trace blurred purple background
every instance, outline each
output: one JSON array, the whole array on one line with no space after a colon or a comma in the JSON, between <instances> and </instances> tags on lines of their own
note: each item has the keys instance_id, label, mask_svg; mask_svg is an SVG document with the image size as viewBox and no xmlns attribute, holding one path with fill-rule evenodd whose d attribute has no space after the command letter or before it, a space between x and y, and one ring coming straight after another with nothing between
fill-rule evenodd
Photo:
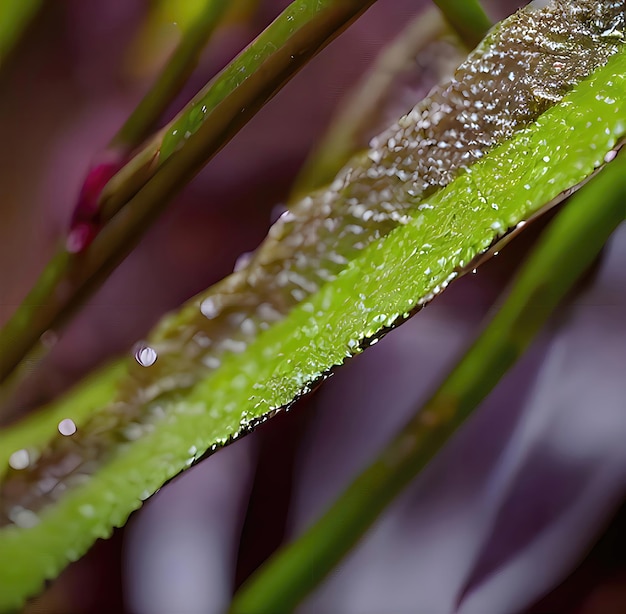
<instances>
[{"instance_id":1,"label":"blurred purple background","mask_svg":"<svg viewBox=\"0 0 626 614\"><path fill-rule=\"evenodd\" d=\"M302 607L303 612L345 613L410 612L445 614L458 606L466 614L515 611L593 614L626 611L625 511L605 526L622 501L625 472L626 383L621 375L626 361L624 270L626 234L622 231L603 260L597 277L540 338L447 449L392 507L338 570ZM431 389L471 338L539 230L533 227L476 275L460 280L418 316L336 374L323 388L246 438L195 467L155 496L111 540L99 543L29 608L34 612L223 612L232 591L279 543L310 523L377 451ZM255 248L268 230L272 209L286 199L291 182L337 105L377 54L425 3L412 0L382 0L289 83L189 186L67 329L49 355L37 364L18 400L22 412L52 397L106 359L128 350L166 312L230 272L239 254ZM138 0L47 2L0 72L0 105L2 222L0 226L0 323L10 316L64 235L75 198L90 162L119 127L150 82L130 70L130 48L149 5ZM178 108L288 3L264 0L252 22L221 32L173 109ZM497 19L511 11L516 3L492 1L490 14ZM586 553L605 527L607 532L593 551Z\"/></svg>"}]
</instances>

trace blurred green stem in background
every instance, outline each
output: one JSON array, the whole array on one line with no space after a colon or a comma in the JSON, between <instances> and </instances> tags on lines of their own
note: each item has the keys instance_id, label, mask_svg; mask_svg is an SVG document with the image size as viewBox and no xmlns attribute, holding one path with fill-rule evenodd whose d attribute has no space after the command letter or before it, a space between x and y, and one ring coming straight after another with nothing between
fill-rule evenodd
<instances>
[{"instance_id":1,"label":"blurred green stem in background","mask_svg":"<svg viewBox=\"0 0 626 614\"><path fill-rule=\"evenodd\" d=\"M448 29L440 11L433 6L418 15L406 27L377 57L372 66L356 86L340 103L339 107L323 137L317 142L313 151L301 170L293 188L291 200L293 202L312 191L329 184L344 165L363 145L364 135L375 124L384 105L389 102L390 89L397 78L410 66L413 72L420 70L415 64L417 55L430 43L439 39L447 33Z\"/></svg>"},{"instance_id":2,"label":"blurred green stem in background","mask_svg":"<svg viewBox=\"0 0 626 614\"><path fill-rule=\"evenodd\" d=\"M5 59L12 49L18 42L22 33L41 6L41 0L0 0L0 68L4 63Z\"/></svg>"},{"instance_id":3,"label":"blurred green stem in background","mask_svg":"<svg viewBox=\"0 0 626 614\"><path fill-rule=\"evenodd\" d=\"M331 182L337 173L353 154L363 146L364 135L375 123L388 100L394 81L410 68L412 72L418 71L417 58L431 43L450 35L450 26L455 30L466 51L472 49L492 25L478 2L445 2L435 2L439 8L433 7L424 10L407 25L393 41L382 50L364 77L341 103L323 137L317 142L313 152L302 168L292 190L292 202L306 194ZM464 19L467 11L471 19L466 23ZM463 58L459 52L459 65Z\"/></svg>"},{"instance_id":4,"label":"blurred green stem in background","mask_svg":"<svg viewBox=\"0 0 626 614\"><path fill-rule=\"evenodd\" d=\"M479 1L480 0L434 0L449 23L466 45L470 48L475 47L482 39L493 24L486 14Z\"/></svg>"}]
</instances>

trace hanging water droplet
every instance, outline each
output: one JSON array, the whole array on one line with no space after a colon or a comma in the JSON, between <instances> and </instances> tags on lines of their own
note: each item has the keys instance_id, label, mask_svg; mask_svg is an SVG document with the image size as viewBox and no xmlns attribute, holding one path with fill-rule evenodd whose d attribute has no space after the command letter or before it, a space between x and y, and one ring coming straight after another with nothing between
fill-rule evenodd
<instances>
[{"instance_id":1,"label":"hanging water droplet","mask_svg":"<svg viewBox=\"0 0 626 614\"><path fill-rule=\"evenodd\" d=\"M43 346L47 349L51 349L58 341L58 335L52 330L46 330L40 337L40 341Z\"/></svg>"},{"instance_id":2,"label":"hanging water droplet","mask_svg":"<svg viewBox=\"0 0 626 614\"><path fill-rule=\"evenodd\" d=\"M67 418L60 421L57 428L60 434L64 436L70 436L77 432L77 427L73 420L69 418Z\"/></svg>"},{"instance_id":3,"label":"hanging water droplet","mask_svg":"<svg viewBox=\"0 0 626 614\"><path fill-rule=\"evenodd\" d=\"M30 455L26 449L20 449L13 453L9 458L9 464L13 469L17 470L21 470L25 469L29 466L30 462Z\"/></svg>"},{"instance_id":4,"label":"hanging water droplet","mask_svg":"<svg viewBox=\"0 0 626 614\"><path fill-rule=\"evenodd\" d=\"M152 347L141 344L136 347L135 353L135 358L140 365L144 367L148 367L153 365L156 361L158 356L156 350Z\"/></svg>"}]
</instances>

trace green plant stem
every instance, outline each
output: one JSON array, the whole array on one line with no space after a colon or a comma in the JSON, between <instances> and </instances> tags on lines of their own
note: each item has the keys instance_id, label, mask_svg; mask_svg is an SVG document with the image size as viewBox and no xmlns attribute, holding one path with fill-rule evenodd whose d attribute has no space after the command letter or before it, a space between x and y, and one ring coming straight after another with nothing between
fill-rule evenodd
<instances>
[{"instance_id":1,"label":"green plant stem","mask_svg":"<svg viewBox=\"0 0 626 614\"><path fill-rule=\"evenodd\" d=\"M292 75L376 1L374 0L296 0L223 70L202 89L168 125L155 134L128 164L117 173L105 187L100 198L100 217L105 222L112 218L147 181L164 170L171 158L182 155L188 142L204 128L204 138L208 146L225 125L231 123L240 129L262 104L270 99ZM234 131L220 147L235 135Z\"/></svg>"},{"instance_id":2,"label":"green plant stem","mask_svg":"<svg viewBox=\"0 0 626 614\"><path fill-rule=\"evenodd\" d=\"M204 7L196 19L184 33L182 39L155 82L115 136L110 144L111 148L120 148L129 151L140 145L154 129L158 120L186 82L196 66L200 55L216 28L220 23L228 4L227 0L206 0Z\"/></svg>"},{"instance_id":3,"label":"green plant stem","mask_svg":"<svg viewBox=\"0 0 626 614\"><path fill-rule=\"evenodd\" d=\"M376 0L296 0L272 24L202 91L173 122L180 122L197 107L199 100L205 100L208 112L194 133L180 143L180 147L147 178L136 176L135 171L154 158L156 152L148 147L129 163L130 175L122 181L126 167L108 184L116 186L114 196L108 200L110 220L89 247L81 254L68 254L64 247L60 247L14 315L0 331L0 383L4 381L29 352L35 348L43 332L60 327L132 249L153 220L165 206L197 173L256 113L300 68L373 4ZM246 73L245 78L241 77L243 68Z\"/></svg>"},{"instance_id":4,"label":"green plant stem","mask_svg":"<svg viewBox=\"0 0 626 614\"><path fill-rule=\"evenodd\" d=\"M439 8L451 26L468 47L472 48L479 43L493 24L485 12L478 0L433 0Z\"/></svg>"},{"instance_id":5,"label":"green plant stem","mask_svg":"<svg viewBox=\"0 0 626 614\"><path fill-rule=\"evenodd\" d=\"M587 269L626 214L626 156L621 155L587 186L575 195L549 228L517 277L506 300L480 336L433 395L366 470L352 483L321 518L299 538L269 559L234 596L231 611L242 614L290 611L308 595L352 548L390 503L431 460L519 357L575 282Z\"/></svg>"}]
</instances>

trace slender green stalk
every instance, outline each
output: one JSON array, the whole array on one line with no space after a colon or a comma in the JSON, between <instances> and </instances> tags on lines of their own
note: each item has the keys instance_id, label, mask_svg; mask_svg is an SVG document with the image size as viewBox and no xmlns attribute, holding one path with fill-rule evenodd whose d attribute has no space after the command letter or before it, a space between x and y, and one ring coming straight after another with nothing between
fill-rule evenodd
<instances>
[{"instance_id":1,"label":"slender green stalk","mask_svg":"<svg viewBox=\"0 0 626 614\"><path fill-rule=\"evenodd\" d=\"M184 154L188 142L202 133L206 148L213 156L262 105L272 97L285 82L289 78L370 6L376 0L296 0L220 73L206 85L174 119L154 136L142 149L105 187L100 198L100 218L105 222L112 218L146 182L159 172L166 171L171 158ZM216 139L220 145L214 150Z\"/></svg>"},{"instance_id":2,"label":"slender green stalk","mask_svg":"<svg viewBox=\"0 0 626 614\"><path fill-rule=\"evenodd\" d=\"M450 24L468 47L473 48L482 39L493 24L491 22L478 0L433 0L440 9Z\"/></svg>"},{"instance_id":3,"label":"slender green stalk","mask_svg":"<svg viewBox=\"0 0 626 614\"><path fill-rule=\"evenodd\" d=\"M69 254L62 246L51 260L15 314L0 331L0 382L4 381L20 362L38 343L43 332L60 327L133 248L149 224L184 186L256 113L299 69L376 1L374 0L296 0L250 45L196 96L164 131L108 183L110 190L104 194L104 220L110 219L91 245L81 254Z\"/></svg>"},{"instance_id":4,"label":"slender green stalk","mask_svg":"<svg viewBox=\"0 0 626 614\"><path fill-rule=\"evenodd\" d=\"M186 82L196 66L200 55L216 28L220 23L228 4L227 0L206 0L203 8L195 20L183 34L182 39L154 84L128 118L111 142L111 148L120 148L129 151L140 145L154 129L158 120Z\"/></svg>"},{"instance_id":5,"label":"slender green stalk","mask_svg":"<svg viewBox=\"0 0 626 614\"><path fill-rule=\"evenodd\" d=\"M390 503L430 461L524 351L567 292L593 261L613 231L626 216L626 156L622 155L570 201L548 230L521 270L505 302L476 341L434 394L364 472L352 483L321 518L299 538L269 559L234 597L231 611L244 614L290 611L308 595L352 548Z\"/></svg>"}]
</instances>

